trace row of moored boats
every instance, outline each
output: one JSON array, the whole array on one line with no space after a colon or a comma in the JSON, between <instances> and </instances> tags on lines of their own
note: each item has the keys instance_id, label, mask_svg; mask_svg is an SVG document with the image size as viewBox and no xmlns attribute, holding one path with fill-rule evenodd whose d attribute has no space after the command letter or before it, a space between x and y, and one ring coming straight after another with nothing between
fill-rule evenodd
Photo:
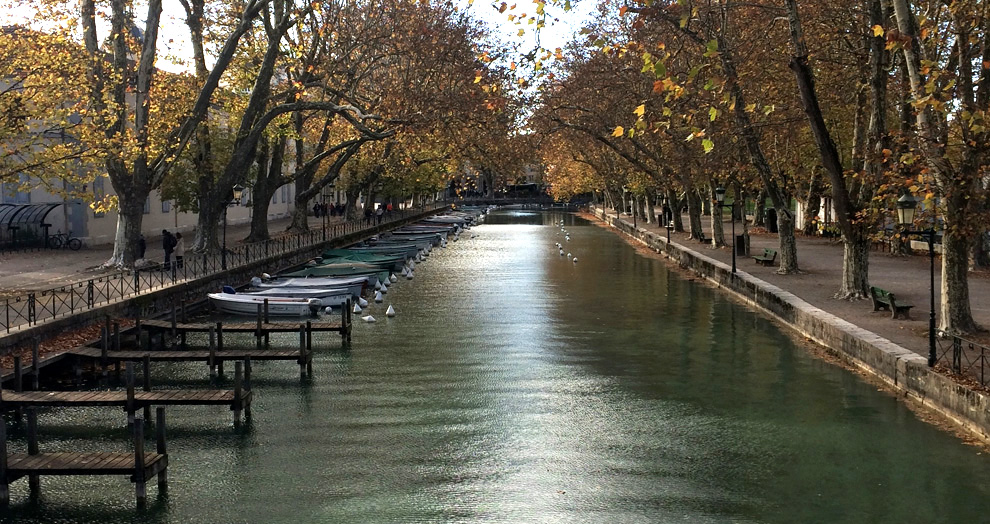
<instances>
[{"instance_id":1,"label":"row of moored boats","mask_svg":"<svg viewBox=\"0 0 990 524\"><path fill-rule=\"evenodd\" d=\"M310 260L303 268L273 277L267 274L252 279L250 286L242 290L236 290L230 286L224 286L223 292L209 294L210 302L220 311L232 314L255 315L259 305L267 302L269 316L291 316L318 315L321 311L327 313L346 304L349 299L358 304L367 305L362 295L374 293L375 300L380 302L390 286L401 278L412 279L416 265L424 261L434 249L446 247L447 243L458 239L462 232L483 219L488 208L465 208L430 217L345 249L326 249L321 256Z\"/></svg>"}]
</instances>

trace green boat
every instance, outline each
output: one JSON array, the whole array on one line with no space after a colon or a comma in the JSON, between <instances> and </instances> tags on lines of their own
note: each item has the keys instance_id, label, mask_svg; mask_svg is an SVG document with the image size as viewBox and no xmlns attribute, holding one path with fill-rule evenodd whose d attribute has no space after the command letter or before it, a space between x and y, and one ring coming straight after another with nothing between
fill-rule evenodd
<instances>
[{"instance_id":1,"label":"green boat","mask_svg":"<svg viewBox=\"0 0 990 524\"><path fill-rule=\"evenodd\" d=\"M389 268L394 271L400 271L405 263L407 258L404 253L397 253L393 254L384 253L357 252L345 249L329 249L322 253L323 261L317 265L322 265L326 263L340 263L346 261L351 261L361 263L374 264Z\"/></svg>"},{"instance_id":2,"label":"green boat","mask_svg":"<svg viewBox=\"0 0 990 524\"><path fill-rule=\"evenodd\" d=\"M288 273L281 274L280 276L289 277L324 277L347 276L364 276L368 278L369 285L374 286L376 282L383 282L388 279L390 275L389 271L364 268L330 267L325 267L315 266Z\"/></svg>"}]
</instances>

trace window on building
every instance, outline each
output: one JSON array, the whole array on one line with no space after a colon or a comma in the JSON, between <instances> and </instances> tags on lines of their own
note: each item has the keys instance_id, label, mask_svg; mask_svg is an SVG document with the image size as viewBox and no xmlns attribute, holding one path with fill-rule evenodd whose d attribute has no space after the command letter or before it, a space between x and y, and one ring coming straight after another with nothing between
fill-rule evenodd
<instances>
[{"instance_id":1,"label":"window on building","mask_svg":"<svg viewBox=\"0 0 990 524\"><path fill-rule=\"evenodd\" d=\"M169 213L171 210L171 204L169 200L162 200L161 205L162 213Z\"/></svg>"},{"instance_id":2,"label":"window on building","mask_svg":"<svg viewBox=\"0 0 990 524\"><path fill-rule=\"evenodd\" d=\"M150 197L151 196L147 197L145 202L144 205L143 213L146 214L150 214L150 208L151 210L150 201Z\"/></svg>"},{"instance_id":3,"label":"window on building","mask_svg":"<svg viewBox=\"0 0 990 524\"><path fill-rule=\"evenodd\" d=\"M284 185L283 185L281 189L281 194L283 203L287 203L288 202L287 198L287 194L288 186Z\"/></svg>"}]
</instances>

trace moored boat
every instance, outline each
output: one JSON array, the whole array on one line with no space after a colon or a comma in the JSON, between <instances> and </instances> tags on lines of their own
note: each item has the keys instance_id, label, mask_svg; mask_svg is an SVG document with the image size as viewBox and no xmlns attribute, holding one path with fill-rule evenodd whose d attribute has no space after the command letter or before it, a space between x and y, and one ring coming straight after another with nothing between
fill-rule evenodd
<instances>
[{"instance_id":1,"label":"moored boat","mask_svg":"<svg viewBox=\"0 0 990 524\"><path fill-rule=\"evenodd\" d=\"M226 313L245 315L256 315L259 306L268 301L268 314L276 316L301 316L317 314L322 305L319 299L308 298L267 297L223 292L208 294L209 300L217 309Z\"/></svg>"}]
</instances>

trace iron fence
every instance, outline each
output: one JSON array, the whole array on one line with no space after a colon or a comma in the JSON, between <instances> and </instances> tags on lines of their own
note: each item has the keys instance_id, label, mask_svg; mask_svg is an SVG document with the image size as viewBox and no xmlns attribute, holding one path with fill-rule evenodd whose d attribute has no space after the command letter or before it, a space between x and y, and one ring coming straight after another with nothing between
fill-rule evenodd
<instances>
[{"instance_id":1,"label":"iron fence","mask_svg":"<svg viewBox=\"0 0 990 524\"><path fill-rule=\"evenodd\" d=\"M42 323L152 291L157 291L169 286L238 268L257 262L363 231L371 232L380 226L373 221L354 220L327 225L325 230L321 228L295 234L287 235L264 241L228 247L225 253L187 254L181 262L173 261L171 265L139 270L124 270L43 290L5 298L3 317L1 317L3 332L9 333L13 330ZM393 211L380 225L385 226L428 211L437 211L445 206L439 204L435 206Z\"/></svg>"},{"instance_id":2,"label":"iron fence","mask_svg":"<svg viewBox=\"0 0 990 524\"><path fill-rule=\"evenodd\" d=\"M938 339L938 350L936 362L948 366L953 372L977 381L983 386L987 386L990 379L990 348L979 343L956 336L948 336L944 336Z\"/></svg>"}]
</instances>

